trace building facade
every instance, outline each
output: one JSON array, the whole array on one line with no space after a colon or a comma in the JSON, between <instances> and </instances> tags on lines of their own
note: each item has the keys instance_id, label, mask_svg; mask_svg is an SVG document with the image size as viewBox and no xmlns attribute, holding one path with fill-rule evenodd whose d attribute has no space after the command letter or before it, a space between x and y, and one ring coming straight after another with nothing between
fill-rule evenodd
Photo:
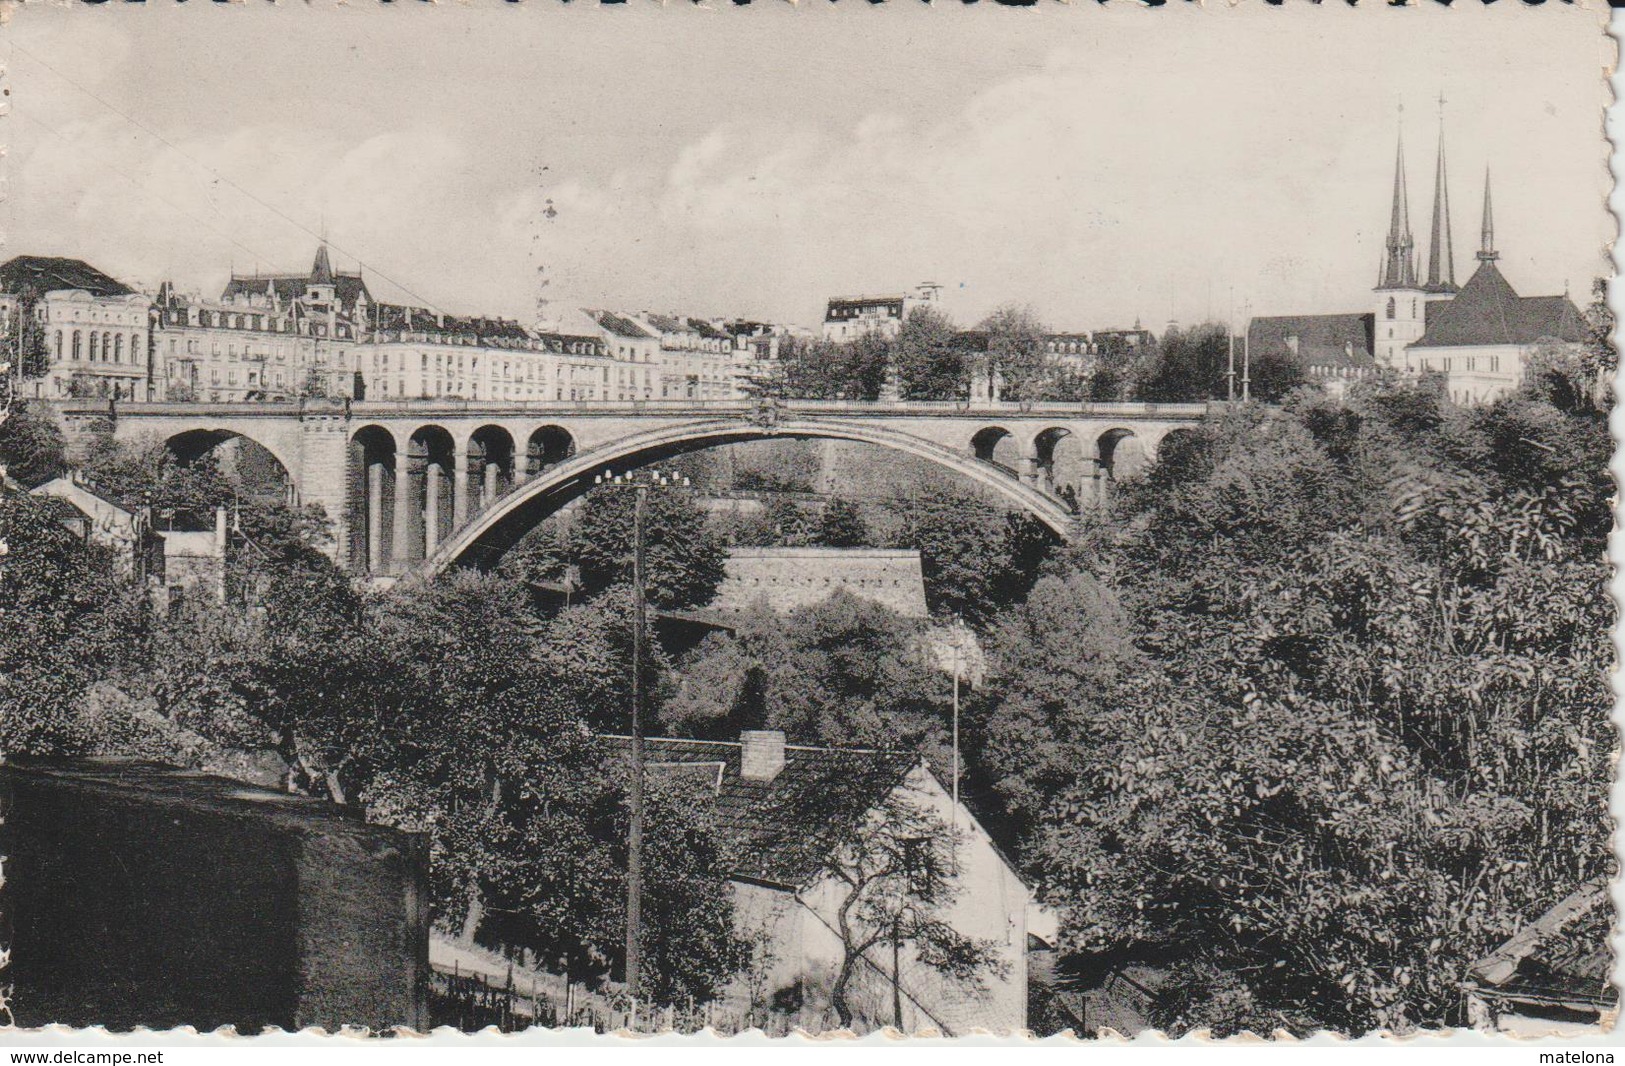
<instances>
[{"instance_id":1,"label":"building facade","mask_svg":"<svg viewBox=\"0 0 1625 1066\"><path fill-rule=\"evenodd\" d=\"M10 340L16 393L34 398L105 397L140 401L150 399L151 357L148 298L79 259L19 255L0 266L0 331Z\"/></svg>"},{"instance_id":2,"label":"building facade","mask_svg":"<svg viewBox=\"0 0 1625 1066\"><path fill-rule=\"evenodd\" d=\"M736 340L722 325L705 320L674 315L644 314L638 321L658 334L659 343L660 375L660 399L721 400L736 398L744 393L736 368Z\"/></svg>"},{"instance_id":3,"label":"building facade","mask_svg":"<svg viewBox=\"0 0 1625 1066\"><path fill-rule=\"evenodd\" d=\"M905 319L917 307L937 304L941 286L928 282L917 286L912 292L888 294L833 297L827 301L822 334L824 340L840 343L854 341L866 334L875 333L888 338L896 338Z\"/></svg>"}]
</instances>

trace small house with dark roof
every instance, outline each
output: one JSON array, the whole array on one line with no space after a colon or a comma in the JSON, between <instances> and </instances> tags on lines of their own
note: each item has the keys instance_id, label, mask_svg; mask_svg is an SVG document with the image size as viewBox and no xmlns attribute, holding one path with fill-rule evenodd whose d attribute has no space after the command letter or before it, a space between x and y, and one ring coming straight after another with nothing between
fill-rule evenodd
<instances>
[{"instance_id":1,"label":"small house with dark roof","mask_svg":"<svg viewBox=\"0 0 1625 1066\"><path fill-rule=\"evenodd\" d=\"M743 1006L775 1005L804 1021L834 1027L829 995L844 953L840 909L848 893L834 849L844 830L883 815L894 800L928 812L958 841L948 882L954 888L935 913L955 930L986 945L999 964L973 980L951 979L918 959L910 945L866 949L848 989L857 1027L874 1028L892 1024L900 1006L906 1032L934 1029L953 1036L981 1029L1002 1033L1025 1028L1027 923L1030 890L969 809L954 801L952 790L919 754L787 744L782 731L745 731L737 742L647 737L644 755L650 778L683 781L709 798L731 862L736 931L758 947L748 974L737 979L728 996ZM630 738L606 737L605 741L624 752ZM858 914L847 913L848 928L862 927Z\"/></svg>"}]
</instances>

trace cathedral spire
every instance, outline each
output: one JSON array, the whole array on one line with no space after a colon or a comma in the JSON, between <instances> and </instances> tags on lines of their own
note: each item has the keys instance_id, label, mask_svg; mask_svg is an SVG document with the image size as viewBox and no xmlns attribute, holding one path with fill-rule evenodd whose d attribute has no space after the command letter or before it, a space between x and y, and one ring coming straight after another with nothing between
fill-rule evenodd
<instances>
[{"instance_id":1,"label":"cathedral spire","mask_svg":"<svg viewBox=\"0 0 1625 1066\"><path fill-rule=\"evenodd\" d=\"M1431 289L1442 291L1455 289L1454 260L1448 195L1443 116L1444 96L1440 93L1440 125L1436 167L1434 200L1427 286Z\"/></svg>"},{"instance_id":2,"label":"cathedral spire","mask_svg":"<svg viewBox=\"0 0 1625 1066\"><path fill-rule=\"evenodd\" d=\"M1386 243L1386 256L1379 288L1397 288L1414 286L1416 282L1414 243L1409 224L1407 186L1404 163L1402 132L1397 148L1390 230Z\"/></svg>"},{"instance_id":3,"label":"cathedral spire","mask_svg":"<svg viewBox=\"0 0 1625 1066\"><path fill-rule=\"evenodd\" d=\"M1481 248L1477 255L1478 260L1491 263L1499 257L1495 247L1492 208L1490 172L1486 166L1482 225L1481 234Z\"/></svg>"}]
</instances>

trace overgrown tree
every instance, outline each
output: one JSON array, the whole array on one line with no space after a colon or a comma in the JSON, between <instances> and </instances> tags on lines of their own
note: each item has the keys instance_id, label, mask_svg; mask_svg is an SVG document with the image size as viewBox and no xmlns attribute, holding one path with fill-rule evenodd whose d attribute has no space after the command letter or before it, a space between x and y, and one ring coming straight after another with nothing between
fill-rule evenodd
<instances>
[{"instance_id":1,"label":"overgrown tree","mask_svg":"<svg viewBox=\"0 0 1625 1066\"><path fill-rule=\"evenodd\" d=\"M836 548L854 548L868 546L872 536L860 506L842 497L833 497L825 504L813 534L813 542L821 546Z\"/></svg>"},{"instance_id":2,"label":"overgrown tree","mask_svg":"<svg viewBox=\"0 0 1625 1066\"><path fill-rule=\"evenodd\" d=\"M900 396L904 399L943 401L964 399L968 393L968 371L965 347L957 341L955 325L942 311L930 306L922 306L913 310L902 324L895 345L895 355Z\"/></svg>"},{"instance_id":3,"label":"overgrown tree","mask_svg":"<svg viewBox=\"0 0 1625 1066\"><path fill-rule=\"evenodd\" d=\"M1054 542L1053 536L1026 512L1011 512L962 491L946 490L904 498L896 504L898 523L890 539L892 547L916 549L920 552L928 602L934 613L960 616L980 624L1001 607L1021 600Z\"/></svg>"},{"instance_id":4,"label":"overgrown tree","mask_svg":"<svg viewBox=\"0 0 1625 1066\"><path fill-rule=\"evenodd\" d=\"M646 585L650 603L663 608L680 608L702 604L710 600L722 578L725 549L691 491L672 487L652 489L647 495L645 533ZM589 492L574 515L561 552L565 561L578 567L583 586L589 594L631 578L634 498L632 492L603 489Z\"/></svg>"},{"instance_id":5,"label":"overgrown tree","mask_svg":"<svg viewBox=\"0 0 1625 1066\"><path fill-rule=\"evenodd\" d=\"M999 384L1000 398L1021 403L1042 400L1052 372L1046 349L1046 328L1032 308L1016 304L1007 304L999 307L982 322L980 328L988 334L983 373L992 375Z\"/></svg>"},{"instance_id":6,"label":"overgrown tree","mask_svg":"<svg viewBox=\"0 0 1625 1066\"><path fill-rule=\"evenodd\" d=\"M48 409L37 403L18 403L8 413L0 416L0 465L4 466L8 475L26 487L33 487L62 475L68 468L65 439Z\"/></svg>"}]
</instances>

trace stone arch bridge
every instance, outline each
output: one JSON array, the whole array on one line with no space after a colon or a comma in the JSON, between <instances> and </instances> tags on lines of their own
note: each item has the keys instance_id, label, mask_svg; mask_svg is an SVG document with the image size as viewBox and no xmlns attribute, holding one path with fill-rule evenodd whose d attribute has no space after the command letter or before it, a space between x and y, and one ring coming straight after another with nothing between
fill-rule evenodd
<instances>
[{"instance_id":1,"label":"stone arch bridge","mask_svg":"<svg viewBox=\"0 0 1625 1066\"><path fill-rule=\"evenodd\" d=\"M351 572L385 578L414 573L430 577L453 566L490 566L536 523L587 491L605 469L624 471L711 446L762 439L834 439L875 445L924 459L1032 513L1062 538L1068 538L1078 511L1103 497L1111 480L1152 461L1167 434L1194 426L1207 412L1206 405L847 402L739 400L560 404L445 401L238 403L153 403L63 402L59 408L71 442L110 424L119 439L156 437L185 459L238 437L264 448L283 467L290 501L321 504L335 523L335 556Z\"/></svg>"}]
</instances>

